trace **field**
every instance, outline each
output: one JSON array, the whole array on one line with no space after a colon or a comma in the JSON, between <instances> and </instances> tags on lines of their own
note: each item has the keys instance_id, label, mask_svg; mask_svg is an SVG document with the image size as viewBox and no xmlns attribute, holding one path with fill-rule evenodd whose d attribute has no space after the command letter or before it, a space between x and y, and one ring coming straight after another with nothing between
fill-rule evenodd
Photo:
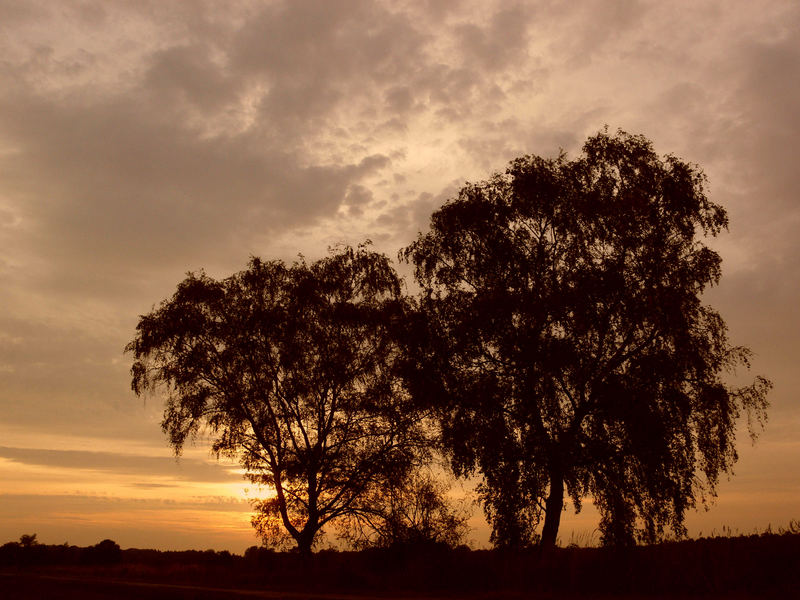
<instances>
[{"instance_id":1,"label":"field","mask_svg":"<svg viewBox=\"0 0 800 600\"><path fill-rule=\"evenodd\" d=\"M0 597L5 599L52 598L79 599L132 598L215 600L219 599L270 598L366 599L371 598L545 598L793 598L800 592L800 533L708 538L613 550L600 548L561 548L544 552L535 549L519 553L434 547L402 548L356 552L322 551L306 561L294 553L277 553L253 547L243 557L225 552L162 552L151 550L123 550L108 540L91 548L10 544L0 547Z\"/></svg>"}]
</instances>

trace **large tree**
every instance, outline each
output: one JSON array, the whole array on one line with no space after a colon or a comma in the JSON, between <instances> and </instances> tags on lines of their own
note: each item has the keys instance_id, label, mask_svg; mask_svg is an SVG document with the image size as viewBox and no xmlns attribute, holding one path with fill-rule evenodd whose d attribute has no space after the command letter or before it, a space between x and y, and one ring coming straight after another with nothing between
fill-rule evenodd
<instances>
[{"instance_id":1,"label":"large tree","mask_svg":"<svg viewBox=\"0 0 800 600\"><path fill-rule=\"evenodd\" d=\"M405 477L424 447L418 415L409 406L393 369L398 350L389 331L403 309L400 282L387 259L365 247L340 249L311 265L302 260L288 266L280 261L265 262L253 257L247 269L219 282L202 273L190 275L180 283L173 297L139 320L136 337L126 348L133 354L132 387L137 394L161 388L167 395L162 426L177 454L189 437L204 429L212 435L214 452L237 457L253 482L275 489L275 497L258 504L254 523L263 534L285 533L293 539L302 553L308 553L326 523L362 509L361 503L374 492L374 486Z\"/></svg>"},{"instance_id":2,"label":"large tree","mask_svg":"<svg viewBox=\"0 0 800 600\"><path fill-rule=\"evenodd\" d=\"M729 471L736 460L735 429L741 410L758 421L764 416L769 381L761 378L739 389L727 385L725 373L747 362L749 350L729 345L723 318L700 300L704 289L720 280L720 256L701 242L727 228L726 211L706 198L704 176L699 168L669 155L660 159L644 137L621 133L591 136L577 159L526 156L513 161L505 172L479 184L469 184L432 215L430 229L401 253L413 262L421 289L420 306L428 336L408 355L416 359L415 392L438 407L443 438L458 473L480 472L482 499L497 545L520 546L535 540L542 517L541 544L555 545L566 491L578 511L584 498L591 497L601 514L602 541L616 544L658 540L667 530L683 535L686 510L714 495L719 476Z\"/></svg>"}]
</instances>

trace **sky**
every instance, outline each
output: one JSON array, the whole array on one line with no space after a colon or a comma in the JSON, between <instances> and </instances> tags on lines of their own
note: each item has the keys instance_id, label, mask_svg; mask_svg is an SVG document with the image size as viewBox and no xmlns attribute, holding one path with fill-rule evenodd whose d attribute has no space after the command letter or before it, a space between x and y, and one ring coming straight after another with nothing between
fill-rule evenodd
<instances>
[{"instance_id":1,"label":"sky","mask_svg":"<svg viewBox=\"0 0 800 600\"><path fill-rule=\"evenodd\" d=\"M140 317L169 295L190 270L222 278L244 268L251 254L268 259L320 258L333 244L368 240L392 258L426 228L430 214L468 181L481 181L523 154L576 156L587 137L607 127L648 136L656 151L699 164L708 176L710 198L728 209L731 230L709 243L723 256L723 280L703 298L724 315L732 342L753 349L752 372L736 375L744 382L758 373L774 381L768 423L754 446L742 425L735 476L721 483L715 506L687 517L690 535L774 529L800 517L800 234L800 172L797 147L800 139L800 4L794 0L513 2L508 0L328 1L0 0L0 543L36 532L41 542L86 545L111 537L123 547L241 551L259 542L249 524L249 498L255 496L235 464L215 460L201 440L176 461L160 428L162 406L157 398L138 399L130 390L131 357L122 352ZM576 517L569 510L562 519L561 542L596 539L597 515L589 508ZM477 508L470 537L475 546L487 546L488 531Z\"/></svg>"}]
</instances>

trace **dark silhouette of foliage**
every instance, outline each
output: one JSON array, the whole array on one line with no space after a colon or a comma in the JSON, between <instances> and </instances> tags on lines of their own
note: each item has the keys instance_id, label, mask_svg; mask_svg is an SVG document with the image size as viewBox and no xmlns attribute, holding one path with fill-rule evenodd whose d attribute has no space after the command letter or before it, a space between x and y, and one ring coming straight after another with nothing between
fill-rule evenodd
<instances>
[{"instance_id":1,"label":"dark silhouette of foliage","mask_svg":"<svg viewBox=\"0 0 800 600\"><path fill-rule=\"evenodd\" d=\"M301 553L308 554L324 525L358 510L378 483L404 476L424 451L422 428L393 370L398 351L390 331L404 310L400 282L386 257L369 250L366 244L355 249L343 246L312 265L301 260L289 266L280 261L265 262L253 257L247 269L219 282L202 273L190 275L179 285L175 295L139 321L136 338L126 347L134 356L131 385L137 394L160 387L168 393L162 426L177 454L187 439L204 427L213 435L213 451L238 458L252 482L275 489L275 497L257 504L253 523L269 544L280 544L286 536L295 541Z\"/></svg>"},{"instance_id":2,"label":"dark silhouette of foliage","mask_svg":"<svg viewBox=\"0 0 800 600\"><path fill-rule=\"evenodd\" d=\"M121 562L122 554L120 546L112 540L105 539L94 546L86 548L83 557L84 562L89 564L108 565L115 564Z\"/></svg>"},{"instance_id":3,"label":"dark silhouette of foliage","mask_svg":"<svg viewBox=\"0 0 800 600\"><path fill-rule=\"evenodd\" d=\"M358 552L322 550L310 564L295 552L276 552L252 546L243 557L223 551L166 551L135 549L122 550L120 563L88 563L84 557L96 547L39 544L25 549L15 541L0 546L1 598L21 598L251 598L255 595L311 596L364 594L369 596L393 594L466 598L507 597L635 597L792 598L800 584L800 536L796 522L787 529L746 536L726 536L627 548L557 548L547 552L533 550L514 552L446 548L440 545L412 548L373 548Z\"/></svg>"},{"instance_id":4,"label":"dark silhouette of foliage","mask_svg":"<svg viewBox=\"0 0 800 600\"><path fill-rule=\"evenodd\" d=\"M343 520L340 537L355 548L390 547L405 546L411 548L433 545L441 545L452 548L462 544L469 529L467 522L471 516L465 500L461 505L455 505L448 501L447 494L450 488L428 470L414 470L405 478L397 482L387 481L385 485L374 488L359 508Z\"/></svg>"},{"instance_id":5,"label":"dark silhouette of foliage","mask_svg":"<svg viewBox=\"0 0 800 600\"><path fill-rule=\"evenodd\" d=\"M425 326L407 354L417 361L409 383L415 395L438 408L442 436L458 475L479 471L483 478L479 492L492 528L494 544L521 548L541 535L542 545L554 546L566 491L578 512L585 497L592 497L601 514L602 541L609 545L658 540L669 530L681 537L686 510L713 497L718 480L736 462L735 423L743 410L748 416L752 436L765 416L770 381L760 377L751 385L734 389L725 383L724 375L739 365L748 366L748 349L730 345L722 317L700 301L703 290L719 281L721 257L702 243L702 236L715 236L728 226L726 211L706 198L704 173L674 156L658 157L645 137L604 132L588 139L579 158L524 156L484 183L468 184L431 216L431 228L400 254L415 265L415 276L421 286L419 326Z\"/></svg>"},{"instance_id":6,"label":"dark silhouette of foliage","mask_svg":"<svg viewBox=\"0 0 800 600\"><path fill-rule=\"evenodd\" d=\"M83 548L66 544L58 545L49 545L38 543L36 534L27 534L20 537L20 542L10 542L0 547L0 565L111 565L121 562L122 552L118 544L110 539L106 539L95 545Z\"/></svg>"}]
</instances>

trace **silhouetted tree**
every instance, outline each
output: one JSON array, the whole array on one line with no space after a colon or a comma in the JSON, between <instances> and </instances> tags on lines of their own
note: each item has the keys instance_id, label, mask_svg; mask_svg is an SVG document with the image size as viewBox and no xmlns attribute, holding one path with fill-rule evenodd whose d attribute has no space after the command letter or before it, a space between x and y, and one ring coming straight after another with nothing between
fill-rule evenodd
<instances>
[{"instance_id":1,"label":"silhouetted tree","mask_svg":"<svg viewBox=\"0 0 800 600\"><path fill-rule=\"evenodd\" d=\"M470 515L466 499L454 505L448 498L449 487L429 470L418 469L412 471L402 480L388 481L374 489L356 511L351 512L341 523L340 537L356 548L383 547L415 547L439 545L453 548L463 543L469 529L468 522Z\"/></svg>"},{"instance_id":2,"label":"silhouetted tree","mask_svg":"<svg viewBox=\"0 0 800 600\"><path fill-rule=\"evenodd\" d=\"M302 260L289 265L252 258L247 269L219 282L202 273L190 275L179 285L175 295L139 321L136 338L125 348L133 353L132 388L138 395L149 389L164 388L167 398L162 426L177 454L187 439L204 426L213 436L213 451L238 458L252 481L275 489L275 498L257 504L254 525L273 542L281 529L295 541L301 553L309 553L323 525L357 509L376 482L404 475L423 448L421 427L392 369L398 350L389 331L403 309L400 282L387 259L363 246L341 248L311 265Z\"/></svg>"},{"instance_id":3,"label":"silhouetted tree","mask_svg":"<svg viewBox=\"0 0 800 600\"><path fill-rule=\"evenodd\" d=\"M120 547L117 543L110 539L105 539L93 546L87 547L84 551L84 562L91 564L97 564L106 565L119 563L122 559L122 552Z\"/></svg>"},{"instance_id":4,"label":"silhouetted tree","mask_svg":"<svg viewBox=\"0 0 800 600\"><path fill-rule=\"evenodd\" d=\"M724 321L717 312L701 303L701 293L720 279L720 257L699 240L727 228L726 210L707 199L703 172L671 155L660 160L645 137L605 132L588 139L578 159L526 156L512 161L506 172L479 184L468 184L431 216L431 229L401 253L415 265L415 275L421 286L420 311L429 337L408 353L417 359L415 393L439 406L441 431L458 474L479 470L484 478L479 491L498 546L522 546L536 539L536 528L544 515L541 544L555 545L566 490L578 512L583 498L591 495L600 512L602 540L616 545L660 538L667 528L683 536L685 510L714 496L718 478L736 462L735 423L742 410L761 423L771 382L759 377L752 385L735 389L726 385L722 375L738 365L748 365L749 350L729 345Z\"/></svg>"}]
</instances>

